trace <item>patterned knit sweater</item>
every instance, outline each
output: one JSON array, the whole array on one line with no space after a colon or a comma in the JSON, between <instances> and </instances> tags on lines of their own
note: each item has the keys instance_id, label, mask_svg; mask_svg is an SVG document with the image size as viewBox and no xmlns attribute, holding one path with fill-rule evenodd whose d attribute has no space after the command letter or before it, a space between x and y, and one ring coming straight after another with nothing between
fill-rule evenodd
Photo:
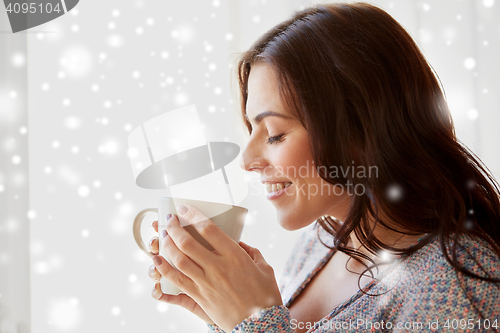
<instances>
[{"instance_id":1,"label":"patterned knit sweater","mask_svg":"<svg viewBox=\"0 0 500 333\"><path fill-rule=\"evenodd\" d=\"M284 305L270 307L251 315L235 327L232 332L261 332L292 333L297 328L305 328L310 332L465 332L500 332L500 285L457 274L453 268L446 260L442 252L437 238L408 257L398 260L364 287L365 292L381 296L371 296L359 291L349 299L332 309L328 315L314 323L299 323L291 318L288 307L314 276L328 261L335 251L324 246L318 239L317 230L319 228L321 240L326 244L333 245L332 236L315 223L305 228L304 232L299 238L286 264L279 286ZM457 257L460 264L481 276L486 276L474 259L492 276L500 279L500 261L485 241L461 237L462 248L457 248ZM209 333L225 332L216 325L208 325Z\"/></svg>"}]
</instances>

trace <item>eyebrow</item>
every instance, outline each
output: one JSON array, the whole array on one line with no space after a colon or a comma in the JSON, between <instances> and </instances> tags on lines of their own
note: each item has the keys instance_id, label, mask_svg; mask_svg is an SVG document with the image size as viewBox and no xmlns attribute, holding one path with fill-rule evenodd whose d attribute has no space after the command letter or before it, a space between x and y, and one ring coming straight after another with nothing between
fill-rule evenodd
<instances>
[{"instance_id":1,"label":"eyebrow","mask_svg":"<svg viewBox=\"0 0 500 333\"><path fill-rule=\"evenodd\" d=\"M264 118L272 116L279 117L286 119L293 119L292 117L284 114L279 113L272 111L264 111L256 116L253 120L258 125ZM245 115L245 119L248 120L250 120L249 119L246 113Z\"/></svg>"}]
</instances>

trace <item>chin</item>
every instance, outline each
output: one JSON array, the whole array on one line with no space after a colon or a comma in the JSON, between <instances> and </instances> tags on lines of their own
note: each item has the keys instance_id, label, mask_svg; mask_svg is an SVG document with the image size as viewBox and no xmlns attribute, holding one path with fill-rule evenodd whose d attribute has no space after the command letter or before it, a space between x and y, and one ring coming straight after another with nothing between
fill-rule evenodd
<instances>
[{"instance_id":1,"label":"chin","mask_svg":"<svg viewBox=\"0 0 500 333\"><path fill-rule=\"evenodd\" d=\"M304 218L301 218L301 216L285 216L278 214L277 219L280 226L284 229L288 231L293 231L301 229L305 227L310 224L304 224Z\"/></svg>"}]
</instances>

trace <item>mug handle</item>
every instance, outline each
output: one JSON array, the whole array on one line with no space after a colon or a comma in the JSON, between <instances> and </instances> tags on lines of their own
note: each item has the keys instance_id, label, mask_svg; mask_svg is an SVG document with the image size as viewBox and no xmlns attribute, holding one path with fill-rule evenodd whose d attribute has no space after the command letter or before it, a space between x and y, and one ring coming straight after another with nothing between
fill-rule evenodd
<instances>
[{"instance_id":1,"label":"mug handle","mask_svg":"<svg viewBox=\"0 0 500 333\"><path fill-rule=\"evenodd\" d=\"M136 216L134 220L133 227L133 231L134 239L137 244L149 257L153 257L155 255L149 251L146 247L143 241L141 233L141 226L145 215L149 212L153 212L158 214L158 209L156 208L148 208L139 212Z\"/></svg>"}]
</instances>

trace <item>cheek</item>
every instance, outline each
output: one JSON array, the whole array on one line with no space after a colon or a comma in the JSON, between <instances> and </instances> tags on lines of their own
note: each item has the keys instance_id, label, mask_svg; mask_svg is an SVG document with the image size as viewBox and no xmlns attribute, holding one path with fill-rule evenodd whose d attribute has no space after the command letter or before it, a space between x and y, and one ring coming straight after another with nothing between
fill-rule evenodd
<instances>
[{"instance_id":1,"label":"cheek","mask_svg":"<svg viewBox=\"0 0 500 333\"><path fill-rule=\"evenodd\" d=\"M312 152L309 146L307 131L298 129L300 130L294 130L287 138L286 136L284 142L272 146L268 155L275 170L282 174L286 178L298 180L300 183L300 178L308 178L319 177L314 166L314 162L312 156Z\"/></svg>"},{"instance_id":2,"label":"cheek","mask_svg":"<svg viewBox=\"0 0 500 333\"><path fill-rule=\"evenodd\" d=\"M279 158L279 167L288 178L306 180L306 182L312 182L319 181L319 176L315 168L313 158L306 153L295 152L295 154L288 154Z\"/></svg>"},{"instance_id":3,"label":"cheek","mask_svg":"<svg viewBox=\"0 0 500 333\"><path fill-rule=\"evenodd\" d=\"M280 172L286 177L292 179L302 178L310 173L307 169L305 160L296 156L291 156L290 152L279 155L277 153L276 158L278 163L274 165L279 172Z\"/></svg>"}]
</instances>

